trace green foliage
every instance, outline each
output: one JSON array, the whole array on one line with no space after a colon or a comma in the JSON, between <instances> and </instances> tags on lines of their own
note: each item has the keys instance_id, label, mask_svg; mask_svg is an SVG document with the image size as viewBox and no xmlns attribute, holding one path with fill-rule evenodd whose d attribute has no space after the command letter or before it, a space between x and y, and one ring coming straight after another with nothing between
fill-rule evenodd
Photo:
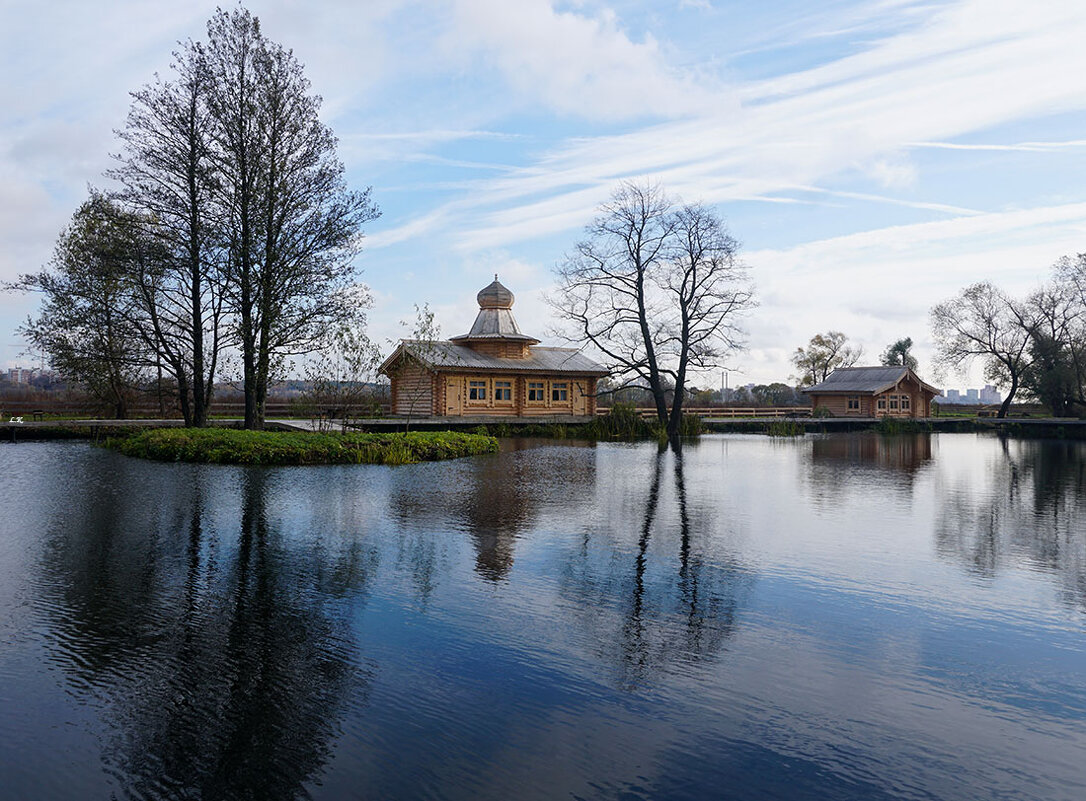
<instances>
[{"instance_id":1,"label":"green foliage","mask_svg":"<svg viewBox=\"0 0 1086 801\"><path fill-rule=\"evenodd\" d=\"M913 356L909 352L913 345L912 339L908 337L898 340L887 347L880 357L880 361L883 366L905 366L915 371L918 366L917 359Z\"/></svg>"},{"instance_id":2,"label":"green foliage","mask_svg":"<svg viewBox=\"0 0 1086 801\"><path fill-rule=\"evenodd\" d=\"M801 436L805 434L805 427L801 423L791 420L777 420L770 423L767 429L768 435L774 437L788 437Z\"/></svg>"},{"instance_id":3,"label":"green foliage","mask_svg":"<svg viewBox=\"0 0 1086 801\"><path fill-rule=\"evenodd\" d=\"M655 426L644 419L633 405L625 403L615 403L607 415L598 416L579 431L585 438L597 440L632 440L653 438L656 434Z\"/></svg>"},{"instance_id":4,"label":"green foliage","mask_svg":"<svg viewBox=\"0 0 1086 801\"><path fill-rule=\"evenodd\" d=\"M825 406L818 406L812 410L811 416L814 418L828 418L833 416L832 412Z\"/></svg>"},{"instance_id":5,"label":"green foliage","mask_svg":"<svg viewBox=\"0 0 1086 801\"><path fill-rule=\"evenodd\" d=\"M811 386L825 380L827 376L839 367L851 367L858 361L863 351L862 347L854 347L847 344L847 337L843 332L831 330L824 334L817 334L811 338L806 348L797 348L790 359L799 372L795 377L801 386Z\"/></svg>"},{"instance_id":6,"label":"green foliage","mask_svg":"<svg viewBox=\"0 0 1086 801\"><path fill-rule=\"evenodd\" d=\"M211 429L156 429L145 431L122 440L110 440L107 445L127 455L164 461L178 461L223 464L268 465L354 464L400 464L456 458L496 452L499 445L494 437L456 432L355 433L341 434Z\"/></svg>"},{"instance_id":7,"label":"green foliage","mask_svg":"<svg viewBox=\"0 0 1086 801\"><path fill-rule=\"evenodd\" d=\"M931 426L910 418L896 418L883 415L875 425L875 429L878 433L888 435L915 433L919 433L931 430Z\"/></svg>"}]
</instances>

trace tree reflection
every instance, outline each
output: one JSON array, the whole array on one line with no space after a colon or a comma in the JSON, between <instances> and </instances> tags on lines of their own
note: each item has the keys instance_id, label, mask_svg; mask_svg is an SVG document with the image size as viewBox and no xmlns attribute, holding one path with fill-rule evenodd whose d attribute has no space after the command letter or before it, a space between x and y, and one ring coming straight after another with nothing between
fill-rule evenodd
<instances>
[{"instance_id":1,"label":"tree reflection","mask_svg":"<svg viewBox=\"0 0 1086 801\"><path fill-rule=\"evenodd\" d=\"M682 449L660 449L653 458L650 482L643 502L631 564L623 558L622 529L626 521L613 519L611 529L586 529L582 545L563 578L563 595L579 602L573 608L579 624L589 629L591 641L598 643L605 661L614 658L622 687L635 690L657 675L681 665L716 658L736 629L739 610L755 578L734 555L710 551L713 518L690 498L686 485ZM666 482L670 461L671 493Z\"/></svg>"},{"instance_id":2,"label":"tree reflection","mask_svg":"<svg viewBox=\"0 0 1086 801\"><path fill-rule=\"evenodd\" d=\"M241 487L213 487L219 511L206 507L208 476L225 476L194 466L148 466L118 459L118 468L133 474L114 476L109 485L127 489L104 497L91 491L79 493L56 524L44 558L45 586L63 588L51 609L56 659L77 691L102 704L110 730L102 755L108 769L132 797L247 798L297 798L327 760L344 704L363 700L374 667L358 659L344 612L336 613L335 598L362 593L374 559L349 546L331 557L289 542L269 516L269 498L275 490L273 474L261 469L229 471ZM224 494L240 501L240 526L222 515Z\"/></svg>"},{"instance_id":3,"label":"tree reflection","mask_svg":"<svg viewBox=\"0 0 1086 801\"><path fill-rule=\"evenodd\" d=\"M1002 438L1000 454L981 470L969 471L942 494L935 540L938 554L957 561L976 574L992 578L1007 564L1020 563L1054 577L1058 581L1065 604L1086 608L1086 526L1081 525L1086 516L1086 447L1083 443L1054 440L1019 441Z\"/></svg>"}]
</instances>

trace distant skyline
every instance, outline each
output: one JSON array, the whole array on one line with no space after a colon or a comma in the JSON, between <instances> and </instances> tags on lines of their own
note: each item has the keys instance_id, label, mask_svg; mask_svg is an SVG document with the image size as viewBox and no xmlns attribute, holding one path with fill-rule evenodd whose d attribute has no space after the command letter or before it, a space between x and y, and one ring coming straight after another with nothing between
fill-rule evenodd
<instances>
[{"instance_id":1,"label":"distant skyline","mask_svg":"<svg viewBox=\"0 0 1086 801\"><path fill-rule=\"evenodd\" d=\"M381 342L401 337L416 304L430 303L446 337L467 331L476 313L475 294L497 274L518 297L514 311L522 329L553 344L543 294L552 286L552 268L575 243L596 207L623 178L650 179L682 198L714 203L743 247L761 303L747 321L750 348L729 362L731 386L785 380L793 371L787 357L816 333L836 328L864 347L869 364L895 339L911 336L923 376L933 380L928 308L970 283L988 279L1019 295L1039 285L1059 256L1086 251L1086 11L1079 1L907 0L750 3L684 0L667 3L522 0L315 2L246 2L270 38L294 50L324 105L322 117L336 131L351 185L372 187L384 216L370 227L358 265L375 298L369 333ZM202 39L215 2L0 2L0 245L0 282L47 263L56 237L92 184L101 187L134 91L167 70L178 40ZM0 368L32 365L13 329L37 308L37 299L0 293ZM986 384L976 369L970 377L945 376L946 387ZM694 382L719 388L719 370Z\"/></svg>"}]
</instances>

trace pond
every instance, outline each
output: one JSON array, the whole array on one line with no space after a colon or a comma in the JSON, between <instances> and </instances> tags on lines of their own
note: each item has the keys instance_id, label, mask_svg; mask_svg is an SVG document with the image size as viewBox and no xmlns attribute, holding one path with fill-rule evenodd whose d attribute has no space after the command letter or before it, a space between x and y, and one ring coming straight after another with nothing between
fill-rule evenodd
<instances>
[{"instance_id":1,"label":"pond","mask_svg":"<svg viewBox=\"0 0 1086 801\"><path fill-rule=\"evenodd\" d=\"M0 784L9 798L860 799L1082 799L1086 793L1086 444L958 434L842 434L785 439L732 435L705 436L676 455L649 444L561 444L508 440L500 455L401 467L243 468L142 462L81 443L0 444Z\"/></svg>"}]
</instances>

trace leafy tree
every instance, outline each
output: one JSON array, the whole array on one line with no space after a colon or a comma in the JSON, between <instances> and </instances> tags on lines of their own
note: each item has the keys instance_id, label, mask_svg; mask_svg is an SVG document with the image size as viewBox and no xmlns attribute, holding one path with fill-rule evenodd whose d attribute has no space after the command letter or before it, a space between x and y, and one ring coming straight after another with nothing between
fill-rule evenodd
<instances>
[{"instance_id":1,"label":"leafy tree","mask_svg":"<svg viewBox=\"0 0 1086 801\"><path fill-rule=\"evenodd\" d=\"M110 408L117 419L127 418L129 406L153 359L134 321L139 317L139 309L131 290L129 278L132 261L140 258L140 244L132 218L101 192L94 192L80 207L65 230L60 234L50 266L35 274L21 276L11 288L42 293L43 299L38 318L30 318L19 330L33 348L47 355L51 367L68 379L82 385L99 402Z\"/></svg>"},{"instance_id":2,"label":"leafy tree","mask_svg":"<svg viewBox=\"0 0 1086 801\"><path fill-rule=\"evenodd\" d=\"M850 345L846 335L839 331L830 330L824 334L817 334L812 337L806 348L801 347L796 349L791 358L792 363L798 369L798 375L792 377L801 387L812 386L826 380L830 373L840 367L852 367L863 354L863 347Z\"/></svg>"},{"instance_id":3,"label":"leafy tree","mask_svg":"<svg viewBox=\"0 0 1086 801\"><path fill-rule=\"evenodd\" d=\"M1048 407L1055 416L1069 416L1082 397L1082 385L1077 368L1076 347L1080 347L1080 337L1086 310L1080 306L1074 287L1060 280L1056 279L1032 294L1024 303L1026 326L1030 338L1029 347L1030 362L1023 374L1023 388Z\"/></svg>"},{"instance_id":4,"label":"leafy tree","mask_svg":"<svg viewBox=\"0 0 1086 801\"><path fill-rule=\"evenodd\" d=\"M897 340L886 348L880 357L880 363L885 366L904 366L915 371L918 366L918 360L909 352L913 344L911 338L907 337Z\"/></svg>"},{"instance_id":5,"label":"leafy tree","mask_svg":"<svg viewBox=\"0 0 1086 801\"><path fill-rule=\"evenodd\" d=\"M600 352L622 385L640 384L651 392L659 423L673 440L679 433L689 371L719 366L729 354L742 346L739 318L756 304L745 266L738 259L739 244L729 235L723 221L704 205L679 205L657 186L621 183L586 229L586 237L557 269L559 288L550 303L565 325L560 335L577 344L590 345ZM673 388L668 406L668 384Z\"/></svg>"}]
</instances>

